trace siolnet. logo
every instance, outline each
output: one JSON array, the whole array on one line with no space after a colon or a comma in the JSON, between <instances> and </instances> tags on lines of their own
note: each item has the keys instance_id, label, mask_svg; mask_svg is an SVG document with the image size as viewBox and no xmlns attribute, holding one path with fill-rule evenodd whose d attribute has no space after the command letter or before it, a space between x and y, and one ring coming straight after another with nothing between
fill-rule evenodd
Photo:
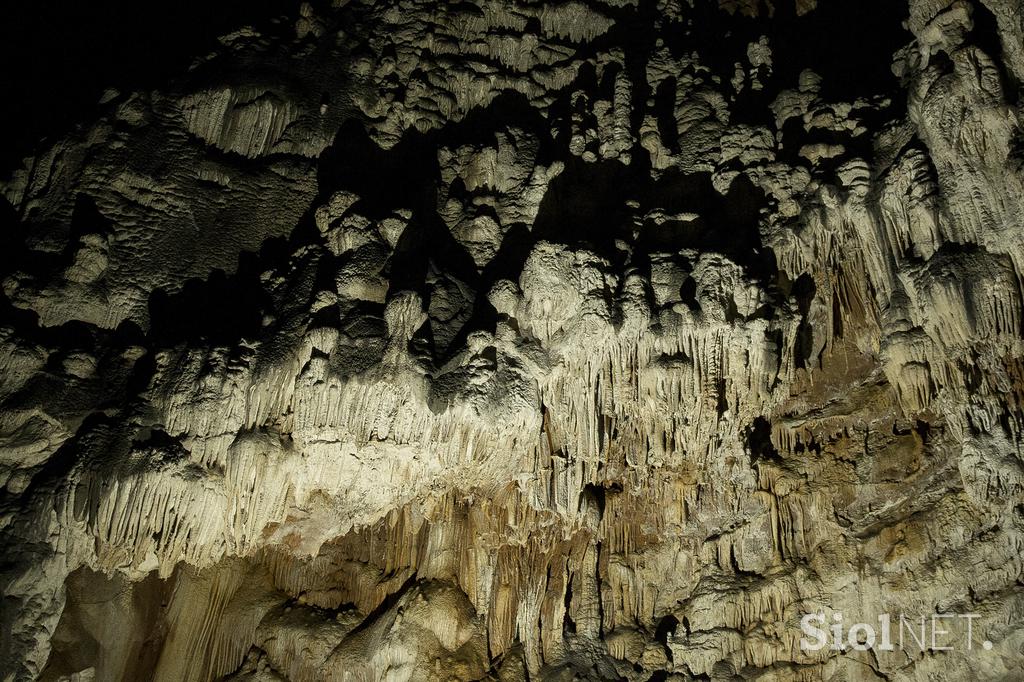
<instances>
[{"instance_id":1,"label":"siolnet. logo","mask_svg":"<svg viewBox=\"0 0 1024 682\"><path fill-rule=\"evenodd\" d=\"M974 631L974 622L980 615L971 613L935 613L910 617L902 613L897 616L886 613L877 615L877 626L872 623L856 622L846 627L841 612L835 612L832 616L830 625L826 626L828 619L824 613L805 614L800 621L801 632L806 636L800 639L800 648L804 651L818 651L827 647L836 651L854 650L865 651L872 649L882 651L906 650L929 651L973 650L975 646ZM985 640L980 643L981 648L987 651L993 648L992 642Z\"/></svg>"}]
</instances>

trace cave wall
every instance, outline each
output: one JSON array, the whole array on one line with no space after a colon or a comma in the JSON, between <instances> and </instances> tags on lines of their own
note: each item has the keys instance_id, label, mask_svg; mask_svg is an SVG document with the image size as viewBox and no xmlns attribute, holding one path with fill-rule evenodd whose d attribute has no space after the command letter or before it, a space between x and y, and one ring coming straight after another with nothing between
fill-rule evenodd
<instances>
[{"instance_id":1,"label":"cave wall","mask_svg":"<svg viewBox=\"0 0 1024 682\"><path fill-rule=\"evenodd\" d=\"M1019 0L598 0L555 2L337 0L286 8L291 15L228 33L188 67L134 90L108 90L83 123L54 131L2 182L5 255L0 263L0 532L3 544L0 669L11 680L1024 680L1024 464L1022 460L1024 169L1018 90L1024 71L1024 24ZM799 620L808 612L873 623L877 614L975 614L971 649L804 650Z\"/></svg>"}]
</instances>

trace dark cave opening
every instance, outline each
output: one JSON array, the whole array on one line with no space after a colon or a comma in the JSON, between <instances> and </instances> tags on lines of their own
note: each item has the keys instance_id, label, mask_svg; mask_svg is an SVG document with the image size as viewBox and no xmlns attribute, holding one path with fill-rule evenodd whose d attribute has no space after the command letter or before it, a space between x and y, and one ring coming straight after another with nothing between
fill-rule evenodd
<instances>
[{"instance_id":1,"label":"dark cave opening","mask_svg":"<svg viewBox=\"0 0 1024 682\"><path fill-rule=\"evenodd\" d=\"M781 455L775 447L771 439L772 431L770 422L765 416L757 416L745 431L745 437L752 464L760 462L778 462L782 461Z\"/></svg>"},{"instance_id":2,"label":"dark cave opening","mask_svg":"<svg viewBox=\"0 0 1024 682\"><path fill-rule=\"evenodd\" d=\"M668 614L659 620L655 633L655 640L667 645L668 640L674 636L680 621L674 615Z\"/></svg>"}]
</instances>

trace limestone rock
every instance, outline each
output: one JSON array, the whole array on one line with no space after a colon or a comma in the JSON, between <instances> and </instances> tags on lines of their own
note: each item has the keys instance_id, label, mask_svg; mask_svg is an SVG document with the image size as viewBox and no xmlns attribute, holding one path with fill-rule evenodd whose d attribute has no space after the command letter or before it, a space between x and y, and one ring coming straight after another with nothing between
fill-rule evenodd
<instances>
[{"instance_id":1,"label":"limestone rock","mask_svg":"<svg viewBox=\"0 0 1024 682\"><path fill-rule=\"evenodd\" d=\"M1019 86L1024 74L1024 31L1019 0L720 0L332 1L300 3L266 26L236 27L174 78L129 92L111 88L81 126L53 134L2 181L3 256L0 260L0 587L0 677L5 680L821 680L1024 680L1024 153ZM842 629L843 643L816 649L802 645L805 615ZM893 648L861 627L891 615ZM871 36L857 12L872 13Z\"/></svg>"}]
</instances>

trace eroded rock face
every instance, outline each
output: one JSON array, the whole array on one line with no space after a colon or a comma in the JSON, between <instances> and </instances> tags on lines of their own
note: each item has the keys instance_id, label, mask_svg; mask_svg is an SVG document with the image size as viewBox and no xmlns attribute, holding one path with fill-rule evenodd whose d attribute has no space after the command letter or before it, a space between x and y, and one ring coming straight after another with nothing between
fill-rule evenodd
<instances>
[{"instance_id":1,"label":"eroded rock face","mask_svg":"<svg viewBox=\"0 0 1024 682\"><path fill-rule=\"evenodd\" d=\"M1024 680L1024 404L1024 160L1017 89L1024 70L1022 8L1017 0L537 2L332 2L303 7L272 33L242 28L163 89L105 97L98 120L42 148L2 185L16 249L2 270L0 454L4 679L311 680ZM955 617L925 646L802 648L802 616L877 624L878 615L972 614L970 639Z\"/></svg>"}]
</instances>

